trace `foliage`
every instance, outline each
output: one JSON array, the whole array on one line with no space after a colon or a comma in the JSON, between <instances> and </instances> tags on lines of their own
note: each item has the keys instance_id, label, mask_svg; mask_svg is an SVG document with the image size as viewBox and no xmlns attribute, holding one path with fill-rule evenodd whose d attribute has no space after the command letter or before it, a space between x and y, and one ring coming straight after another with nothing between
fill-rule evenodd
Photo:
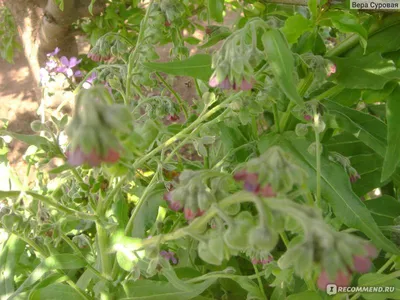
<instances>
[{"instance_id":1,"label":"foliage","mask_svg":"<svg viewBox=\"0 0 400 300\"><path fill-rule=\"evenodd\" d=\"M16 25L12 16L9 10L4 6L0 6L0 57L10 63L12 63L15 52L16 52L22 49L18 41L18 33Z\"/></svg>"},{"instance_id":2,"label":"foliage","mask_svg":"<svg viewBox=\"0 0 400 300\"><path fill-rule=\"evenodd\" d=\"M4 127L0 132L5 145L13 138L30 144L24 159L37 171L37 179L32 186L21 185L0 192L0 212L2 233L0 260L0 295L6 299L52 299L69 296L79 299L247 299L326 299L326 284L370 286L397 286L399 273L399 148L398 127L399 109L400 40L397 33L400 23L398 14L351 10L344 4L310 0L307 8L259 1L191 1L161 0L145 4L133 1L111 1L102 15L76 22L87 34L92 47L86 57L59 57L57 49L48 55L48 61L40 72L44 98L62 98L60 108L46 111L44 120L32 122L33 136L12 133ZM195 99L184 99L170 82L180 76L192 77L196 91ZM171 48L169 61L160 63L157 48L167 45ZM225 14L241 12L232 26L224 26ZM62 114L62 106L70 103L75 107L72 114ZM202 41L192 37L196 29L205 33ZM365 299L386 298L371 294L361 294Z\"/></svg>"}]
</instances>

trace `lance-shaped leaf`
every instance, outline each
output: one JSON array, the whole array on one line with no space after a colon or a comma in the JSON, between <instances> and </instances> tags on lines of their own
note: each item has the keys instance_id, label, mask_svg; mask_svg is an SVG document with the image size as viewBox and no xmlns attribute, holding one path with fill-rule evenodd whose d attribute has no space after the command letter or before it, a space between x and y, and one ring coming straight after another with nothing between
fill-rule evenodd
<instances>
[{"instance_id":1,"label":"lance-shaped leaf","mask_svg":"<svg viewBox=\"0 0 400 300\"><path fill-rule=\"evenodd\" d=\"M352 190L348 176L343 168L322 155L321 160L321 184L322 198L328 202L332 207L335 214L341 221L349 227L358 229L371 239L379 248L391 253L400 253L396 245L385 237L375 222L366 206ZM307 151L311 143L304 138L296 137L293 132L288 132L283 135L270 134L262 138L259 144L260 152L263 153L270 147L275 144L281 146L284 150L289 152L295 158L297 163L309 174L308 181L308 185L311 190L316 192L316 178L317 174L316 157L312 155Z\"/></svg>"},{"instance_id":2,"label":"lance-shaped leaf","mask_svg":"<svg viewBox=\"0 0 400 300\"><path fill-rule=\"evenodd\" d=\"M380 53L375 52L369 55L357 57L348 57L344 58L334 57L330 59L336 64L336 73L331 77L334 79L341 85L350 89L366 89L379 90L384 88L385 84L392 80L400 79L400 70L396 69L395 63L391 60L383 58Z\"/></svg>"},{"instance_id":3,"label":"lance-shaped leaf","mask_svg":"<svg viewBox=\"0 0 400 300\"><path fill-rule=\"evenodd\" d=\"M212 61L211 56L206 54L198 54L193 56L192 56L187 59L179 61L174 61L165 63L161 63L151 62L143 63L143 65L151 69L156 71L160 71L169 74L179 76L187 76L206 81L208 81L212 73L211 65Z\"/></svg>"},{"instance_id":4,"label":"lance-shaped leaf","mask_svg":"<svg viewBox=\"0 0 400 300\"><path fill-rule=\"evenodd\" d=\"M303 100L300 96L297 90L294 78L294 61L293 54L290 50L284 37L278 29L272 29L266 32L265 32L262 38L264 46L264 50L267 55L268 62L271 68L271 70L277 83L280 88L290 100L300 105L303 105Z\"/></svg>"},{"instance_id":5,"label":"lance-shaped leaf","mask_svg":"<svg viewBox=\"0 0 400 300\"><path fill-rule=\"evenodd\" d=\"M400 88L398 85L387 100L386 111L387 127L387 146L386 153L384 159L382 174L381 180L383 181L389 178L395 171L400 161Z\"/></svg>"}]
</instances>

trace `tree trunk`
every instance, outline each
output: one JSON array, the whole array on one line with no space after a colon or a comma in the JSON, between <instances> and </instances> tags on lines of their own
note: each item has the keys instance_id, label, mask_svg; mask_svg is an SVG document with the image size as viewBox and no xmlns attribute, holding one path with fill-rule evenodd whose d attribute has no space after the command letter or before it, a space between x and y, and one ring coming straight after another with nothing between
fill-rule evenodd
<instances>
[{"instance_id":1,"label":"tree trunk","mask_svg":"<svg viewBox=\"0 0 400 300\"><path fill-rule=\"evenodd\" d=\"M64 9L62 12L54 0L5 0L5 4L10 10L15 20L19 33L26 58L27 58L34 82L38 87L39 81L39 68L44 65L46 60L46 54L52 51L57 47L61 49L60 54L69 57L78 55L78 49L73 30L71 24L80 18L90 16L87 8L91 0L64 0ZM97 0L93 12L98 15L105 7L105 0Z\"/></svg>"}]
</instances>

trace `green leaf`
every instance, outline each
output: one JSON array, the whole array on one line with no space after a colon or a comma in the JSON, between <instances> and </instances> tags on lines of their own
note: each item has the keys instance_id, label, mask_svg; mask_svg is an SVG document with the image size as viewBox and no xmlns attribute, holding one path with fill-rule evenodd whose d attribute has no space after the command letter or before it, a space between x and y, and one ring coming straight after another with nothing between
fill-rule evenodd
<instances>
[{"instance_id":1,"label":"green leaf","mask_svg":"<svg viewBox=\"0 0 400 300\"><path fill-rule=\"evenodd\" d=\"M245 290L248 292L248 299L265 299L265 298L261 292L259 287L256 283L249 279L245 277L239 277L237 278L231 278L234 280Z\"/></svg>"},{"instance_id":2,"label":"green leaf","mask_svg":"<svg viewBox=\"0 0 400 300\"><path fill-rule=\"evenodd\" d=\"M198 54L181 61L176 61L164 63L158 63L152 62L142 63L147 67L156 71L160 71L169 74L179 76L187 76L206 81L208 81L212 74L211 63L211 56L206 54Z\"/></svg>"},{"instance_id":3,"label":"green leaf","mask_svg":"<svg viewBox=\"0 0 400 300\"><path fill-rule=\"evenodd\" d=\"M221 27L216 28L211 34L206 42L198 47L200 49L205 49L210 47L216 44L220 41L225 39L232 34L229 28L221 26Z\"/></svg>"},{"instance_id":4,"label":"green leaf","mask_svg":"<svg viewBox=\"0 0 400 300\"><path fill-rule=\"evenodd\" d=\"M191 284L191 291L183 291L178 289L168 282L157 281L147 280L139 280L135 282L130 281L125 284L125 290L127 294L126 298L122 297L118 299L125 300L178 300L176 299L182 300L191 299L201 294L210 286L214 283L216 279L210 279L198 284Z\"/></svg>"},{"instance_id":5,"label":"green leaf","mask_svg":"<svg viewBox=\"0 0 400 300\"><path fill-rule=\"evenodd\" d=\"M308 7L312 15L313 20L315 20L317 18L318 12L317 0L308 0Z\"/></svg>"},{"instance_id":6,"label":"green leaf","mask_svg":"<svg viewBox=\"0 0 400 300\"><path fill-rule=\"evenodd\" d=\"M133 226L133 230L131 234L132 237L144 238L146 230L152 226L156 220L159 207L163 202L163 193L165 192L165 188L160 185L157 189L152 192L145 201L145 202L141 207L134 221Z\"/></svg>"},{"instance_id":7,"label":"green leaf","mask_svg":"<svg viewBox=\"0 0 400 300\"><path fill-rule=\"evenodd\" d=\"M364 203L357 197L352 190L348 176L342 167L337 164L332 162L324 156L321 156L321 186L322 198L326 200L332 207L335 214L341 221L349 227L358 229L368 236L377 246L390 253L400 253L399 249L389 240L383 235ZM270 134L263 137L259 144L260 152L263 153L273 144L277 144L293 155L299 165L309 174L308 181L308 185L312 191L316 192L316 157L308 153L308 147L310 146L310 142L303 138L298 137L292 132L288 132L283 135Z\"/></svg>"},{"instance_id":8,"label":"green leaf","mask_svg":"<svg viewBox=\"0 0 400 300\"><path fill-rule=\"evenodd\" d=\"M366 103L368 103L385 102L389 96L393 91L396 87L398 85L394 82L388 82L382 90L363 90L362 93L362 100ZM348 89L344 90L348 92ZM355 91L359 91L361 90L357 90Z\"/></svg>"},{"instance_id":9,"label":"green leaf","mask_svg":"<svg viewBox=\"0 0 400 300\"><path fill-rule=\"evenodd\" d=\"M60 283L56 283L35 291L31 294L30 299L31 300L43 300L66 299L73 299L75 300L86 299L78 293L75 289L68 285Z\"/></svg>"},{"instance_id":10,"label":"green leaf","mask_svg":"<svg viewBox=\"0 0 400 300\"><path fill-rule=\"evenodd\" d=\"M360 24L359 19L354 15L344 11L329 11L324 13L324 17L330 20L335 28L344 33L355 33L359 35L361 44L364 50L367 46L368 31Z\"/></svg>"},{"instance_id":11,"label":"green leaf","mask_svg":"<svg viewBox=\"0 0 400 300\"><path fill-rule=\"evenodd\" d=\"M395 289L393 292L383 293L382 292L378 293L361 293L363 298L369 300L375 300L396 299L400 299L400 280L396 278L396 272L390 274L385 274L371 273L362 275L358 280L358 286L379 287L394 287Z\"/></svg>"},{"instance_id":12,"label":"green leaf","mask_svg":"<svg viewBox=\"0 0 400 300\"><path fill-rule=\"evenodd\" d=\"M386 111L387 127L387 147L383 165L382 174L381 180L383 181L389 178L395 171L400 161L400 86L397 86L396 88L388 98L387 101Z\"/></svg>"},{"instance_id":13,"label":"green leaf","mask_svg":"<svg viewBox=\"0 0 400 300\"><path fill-rule=\"evenodd\" d=\"M389 226L394 224L394 219L400 215L400 202L394 198L385 194L384 196L370 200L364 202L366 206L370 211L375 220L379 226Z\"/></svg>"},{"instance_id":14,"label":"green leaf","mask_svg":"<svg viewBox=\"0 0 400 300\"><path fill-rule=\"evenodd\" d=\"M49 172L48 170L48 173L53 174L59 174L67 170L74 168L73 166L72 168L72 166L68 164L65 164L50 170Z\"/></svg>"},{"instance_id":15,"label":"green leaf","mask_svg":"<svg viewBox=\"0 0 400 300\"><path fill-rule=\"evenodd\" d=\"M312 291L306 291L299 293L290 295L285 299L290 300L320 300L321 298L320 294L316 292Z\"/></svg>"},{"instance_id":16,"label":"green leaf","mask_svg":"<svg viewBox=\"0 0 400 300\"><path fill-rule=\"evenodd\" d=\"M400 24L396 24L398 25L391 26L375 34L368 38L368 44L366 49L365 54L370 54L375 52L384 53L392 52L396 51L400 49L400 35L398 34L400 31ZM355 47L346 54L346 56L350 57L358 57L363 55L364 50L360 47Z\"/></svg>"},{"instance_id":17,"label":"green leaf","mask_svg":"<svg viewBox=\"0 0 400 300\"><path fill-rule=\"evenodd\" d=\"M348 106L349 107L359 102L361 97L362 90L358 89L345 89L339 93L331 98L333 101L344 106Z\"/></svg>"},{"instance_id":18,"label":"green leaf","mask_svg":"<svg viewBox=\"0 0 400 300\"><path fill-rule=\"evenodd\" d=\"M25 247L25 243L16 236L11 234L3 247L0 256L0 297L3 299L8 299L12 294L15 290L14 283L15 270L18 263L20 257Z\"/></svg>"},{"instance_id":19,"label":"green leaf","mask_svg":"<svg viewBox=\"0 0 400 300\"><path fill-rule=\"evenodd\" d=\"M294 74L294 61L293 54L290 50L286 41L278 29L272 29L266 32L265 32L262 38L264 45L264 50L267 55L268 63L270 64L271 70L280 88L290 100L300 105L303 105L303 100L300 96L295 85Z\"/></svg>"},{"instance_id":20,"label":"green leaf","mask_svg":"<svg viewBox=\"0 0 400 300\"><path fill-rule=\"evenodd\" d=\"M341 58L337 57L330 58L336 65L337 72L331 77L337 80L338 83L343 86L350 89L366 89L379 90L383 88L387 82L400 78L400 70L397 70L394 61L382 58L381 54L375 52L366 56Z\"/></svg>"},{"instance_id":21,"label":"green leaf","mask_svg":"<svg viewBox=\"0 0 400 300\"><path fill-rule=\"evenodd\" d=\"M36 282L41 279L46 272L55 270L56 269L78 269L86 266L86 261L82 258L74 254L58 254L49 257L42 261L29 276L19 287L15 293L8 300L14 299L19 294L24 291Z\"/></svg>"},{"instance_id":22,"label":"green leaf","mask_svg":"<svg viewBox=\"0 0 400 300\"><path fill-rule=\"evenodd\" d=\"M298 39L301 35L307 31L310 31L312 28L312 22L304 17L300 14L296 14L296 15L290 17L286 20L285 25L282 30L290 44L296 43Z\"/></svg>"},{"instance_id":23,"label":"green leaf","mask_svg":"<svg viewBox=\"0 0 400 300\"><path fill-rule=\"evenodd\" d=\"M192 37L188 37L184 39L185 42L191 45L198 45L200 42L200 40L196 38L191 36Z\"/></svg>"},{"instance_id":24,"label":"green leaf","mask_svg":"<svg viewBox=\"0 0 400 300\"><path fill-rule=\"evenodd\" d=\"M0 134L3 135L8 135L29 145L33 145L39 148L41 148L42 145L46 145L50 144L50 141L47 139L43 137L36 135L29 135L14 133L9 131L1 130L0 129Z\"/></svg>"},{"instance_id":25,"label":"green leaf","mask_svg":"<svg viewBox=\"0 0 400 300\"><path fill-rule=\"evenodd\" d=\"M384 186L388 182L381 182L380 177L381 177L383 158L374 152L369 154L365 154L353 156L350 159L352 167L355 168L361 177L357 182L353 183L352 186L353 190L358 196L362 196L376 188Z\"/></svg>"},{"instance_id":26,"label":"green leaf","mask_svg":"<svg viewBox=\"0 0 400 300\"><path fill-rule=\"evenodd\" d=\"M222 0L208 0L208 8L209 14L211 19L213 19L218 22L221 23L223 22L224 3L226 1Z\"/></svg>"},{"instance_id":27,"label":"green leaf","mask_svg":"<svg viewBox=\"0 0 400 300\"><path fill-rule=\"evenodd\" d=\"M93 15L93 7L96 1L97 0L91 0L90 4L89 5L88 9L91 15Z\"/></svg>"},{"instance_id":28,"label":"green leaf","mask_svg":"<svg viewBox=\"0 0 400 300\"><path fill-rule=\"evenodd\" d=\"M363 142L377 153L383 157L386 150L386 136L387 132L386 125L379 119L371 115L343 106L331 101L324 101L323 104L328 110L328 114L333 118L326 118L328 127L341 129L350 133Z\"/></svg>"},{"instance_id":29,"label":"green leaf","mask_svg":"<svg viewBox=\"0 0 400 300\"><path fill-rule=\"evenodd\" d=\"M44 260L44 264L45 266L48 270L61 269L78 269L83 267L86 266L86 262L84 259L77 255L73 254L58 254L49 257Z\"/></svg>"}]
</instances>

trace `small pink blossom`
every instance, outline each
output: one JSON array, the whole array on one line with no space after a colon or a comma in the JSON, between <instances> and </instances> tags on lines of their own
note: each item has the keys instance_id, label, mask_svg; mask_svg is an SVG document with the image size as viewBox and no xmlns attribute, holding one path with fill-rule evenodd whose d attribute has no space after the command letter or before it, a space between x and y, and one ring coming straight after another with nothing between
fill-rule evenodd
<instances>
[{"instance_id":1,"label":"small pink blossom","mask_svg":"<svg viewBox=\"0 0 400 300\"><path fill-rule=\"evenodd\" d=\"M217 78L215 75L211 77L209 81L209 85L212 87L218 87L222 89L230 89L237 90L235 91L241 90L245 91L250 90L253 88L253 83L248 81L244 79L243 78L239 85L235 83L237 82L232 83L230 82L228 77L225 78L222 82L218 82Z\"/></svg>"},{"instance_id":2,"label":"small pink blossom","mask_svg":"<svg viewBox=\"0 0 400 300\"><path fill-rule=\"evenodd\" d=\"M113 149L109 149L107 153L104 157L100 156L94 149L89 153L84 153L79 147L72 151L67 150L66 154L69 164L73 166L77 166L87 164L93 167L100 165L102 162L109 163L114 163L118 161L120 157L119 153Z\"/></svg>"},{"instance_id":3,"label":"small pink blossom","mask_svg":"<svg viewBox=\"0 0 400 300\"><path fill-rule=\"evenodd\" d=\"M330 66L329 69L327 76L330 77L332 74L336 73L336 64L335 66L334 64Z\"/></svg>"},{"instance_id":4,"label":"small pink blossom","mask_svg":"<svg viewBox=\"0 0 400 300\"><path fill-rule=\"evenodd\" d=\"M319 289L325 291L328 284L335 284L340 287L346 287L350 285L351 279L351 274L346 271L339 271L336 275L334 279L329 278L328 274L324 269L319 276L317 283Z\"/></svg>"}]
</instances>

